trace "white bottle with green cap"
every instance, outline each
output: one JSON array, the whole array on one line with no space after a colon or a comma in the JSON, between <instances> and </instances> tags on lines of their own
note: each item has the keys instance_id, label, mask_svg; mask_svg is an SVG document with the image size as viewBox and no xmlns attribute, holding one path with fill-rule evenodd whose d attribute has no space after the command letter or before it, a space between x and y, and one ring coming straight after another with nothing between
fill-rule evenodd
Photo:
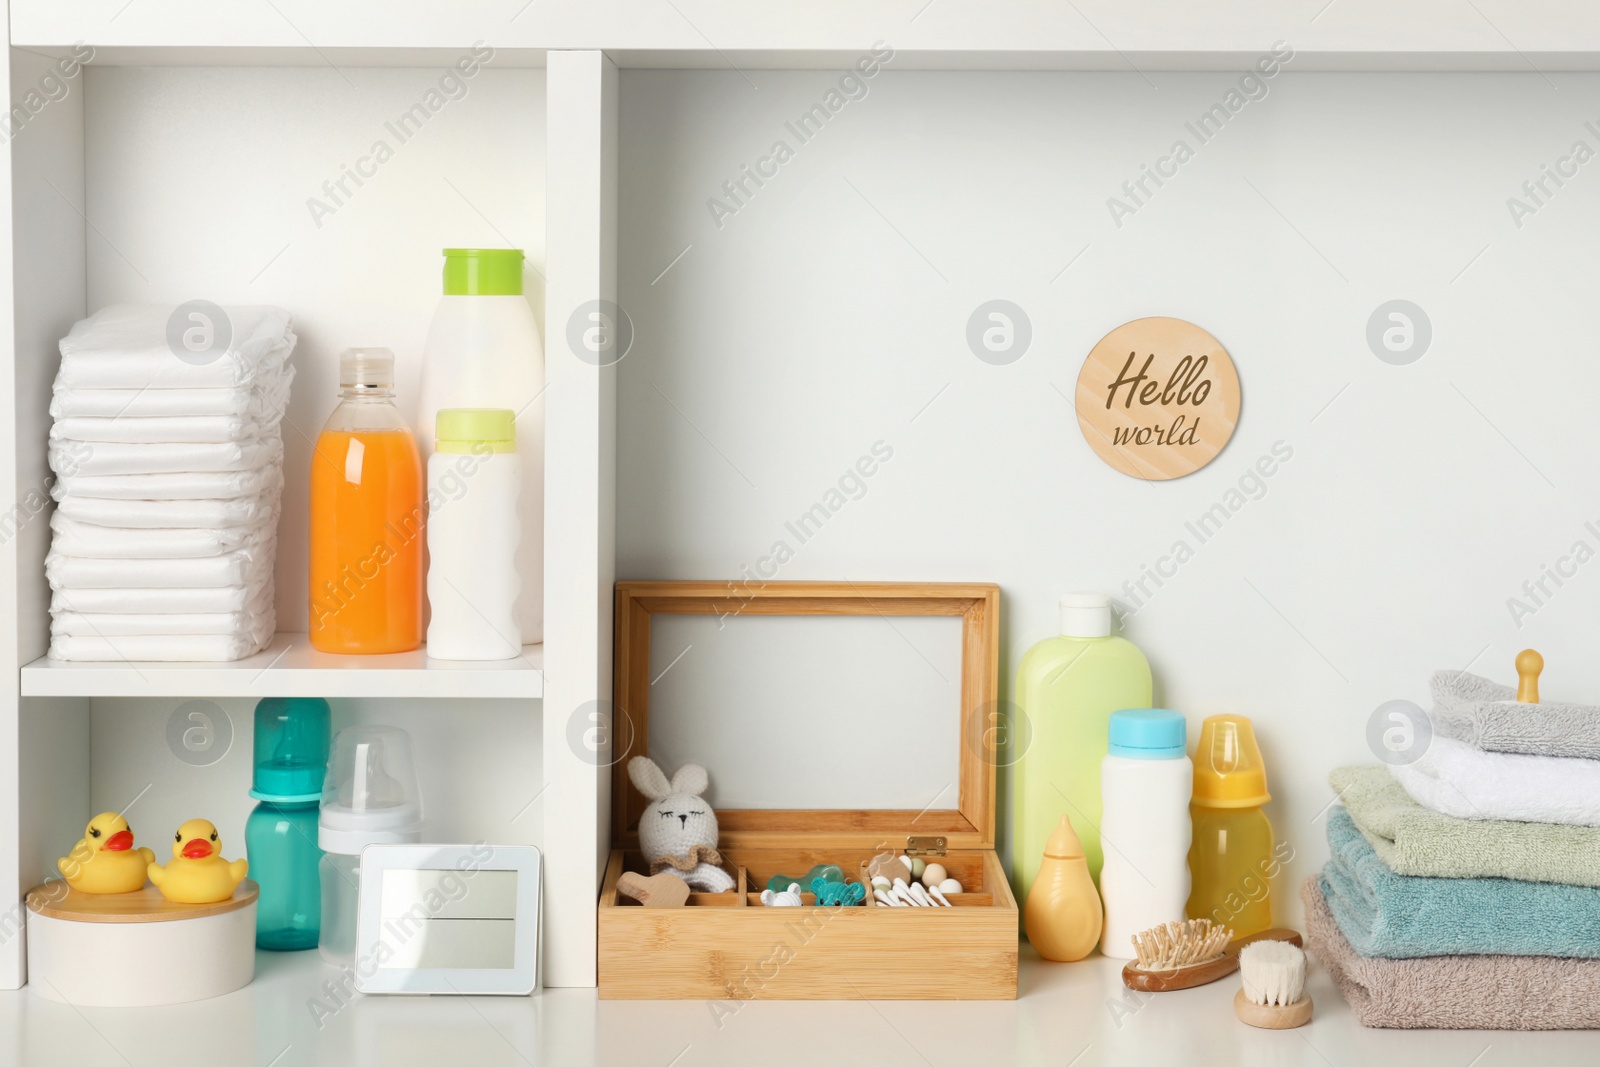
<instances>
[{"instance_id":1,"label":"white bottle with green cap","mask_svg":"<svg viewBox=\"0 0 1600 1067\"><path fill-rule=\"evenodd\" d=\"M505 660L521 655L523 638L517 611L518 594L529 595L519 579L517 563L520 528L518 504L521 487L521 467L516 448L516 418L513 409L444 409L437 414L434 450L428 461L428 505L427 542L429 553L427 588L431 612L425 647L431 658L455 660Z\"/></svg>"},{"instance_id":2,"label":"white bottle with green cap","mask_svg":"<svg viewBox=\"0 0 1600 1067\"><path fill-rule=\"evenodd\" d=\"M543 422L544 356L538 325L523 288L524 254L519 248L446 248L444 254L443 295L436 307L425 345L415 431L424 458L432 454L436 414L450 408L510 408L516 415L516 450L521 459L520 515L523 533L516 566L522 583L518 615L523 640L533 644L543 640Z\"/></svg>"}]
</instances>

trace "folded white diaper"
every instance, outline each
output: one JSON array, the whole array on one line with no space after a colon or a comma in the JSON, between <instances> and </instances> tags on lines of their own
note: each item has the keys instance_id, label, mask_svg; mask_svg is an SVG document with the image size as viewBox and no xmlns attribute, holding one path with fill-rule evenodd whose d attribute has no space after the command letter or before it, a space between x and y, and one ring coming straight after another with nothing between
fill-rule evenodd
<instances>
[{"instance_id":1,"label":"folded white diaper","mask_svg":"<svg viewBox=\"0 0 1600 1067\"><path fill-rule=\"evenodd\" d=\"M288 313L279 308L259 306L224 307L222 320L208 324L185 318L176 325L177 345L169 335L175 310L171 305L112 305L77 323L60 343L61 363L56 380L57 389L120 389L230 388L262 381L268 382L280 375L296 340ZM225 330L229 338L228 348L208 359L203 353L190 353L182 342L186 333L197 342L222 336ZM205 329L209 324L210 334L187 331Z\"/></svg>"},{"instance_id":2,"label":"folded white diaper","mask_svg":"<svg viewBox=\"0 0 1600 1067\"><path fill-rule=\"evenodd\" d=\"M274 590L271 581L261 579L250 585L214 587L176 588L83 588L59 589L53 592L50 610L54 616L64 613L101 614L142 614L149 613L208 614L246 612L253 615L272 610Z\"/></svg>"},{"instance_id":3,"label":"folded white diaper","mask_svg":"<svg viewBox=\"0 0 1600 1067\"><path fill-rule=\"evenodd\" d=\"M89 418L227 416L247 416L271 421L280 417L287 405L295 368L287 365L276 379L239 387L206 389L202 388L166 389L141 388L113 389L57 388L53 394L49 414L56 419L83 417Z\"/></svg>"},{"instance_id":4,"label":"folded white diaper","mask_svg":"<svg viewBox=\"0 0 1600 1067\"><path fill-rule=\"evenodd\" d=\"M193 662L230 662L251 656L266 646L271 638L271 614L264 620L267 626L265 635L151 635L108 637L53 635L47 655L53 659L74 661Z\"/></svg>"},{"instance_id":5,"label":"folded white diaper","mask_svg":"<svg viewBox=\"0 0 1600 1067\"><path fill-rule=\"evenodd\" d=\"M181 442L224 442L256 439L272 431L254 417L234 415L210 416L136 417L74 417L56 418L48 435L52 441L152 443Z\"/></svg>"},{"instance_id":6,"label":"folded white diaper","mask_svg":"<svg viewBox=\"0 0 1600 1067\"><path fill-rule=\"evenodd\" d=\"M255 637L259 616L243 612L184 614L93 614L63 612L52 616L51 635L96 637L215 635Z\"/></svg>"},{"instance_id":7,"label":"folded white diaper","mask_svg":"<svg viewBox=\"0 0 1600 1067\"><path fill-rule=\"evenodd\" d=\"M263 469L236 471L181 472L95 476L60 476L51 487L51 494L58 502L76 496L105 499L151 501L220 499L253 496L266 492L277 492L282 486L281 466L273 466Z\"/></svg>"},{"instance_id":8,"label":"folded white diaper","mask_svg":"<svg viewBox=\"0 0 1600 1067\"><path fill-rule=\"evenodd\" d=\"M50 523L53 536L49 554L76 557L119 559L179 559L218 556L258 540L275 530L275 522L260 521L234 526L172 528L121 528L84 523L62 515L59 511L52 515Z\"/></svg>"},{"instance_id":9,"label":"folded white diaper","mask_svg":"<svg viewBox=\"0 0 1600 1067\"><path fill-rule=\"evenodd\" d=\"M62 478L95 477L135 474L247 471L281 463L282 441L276 436L248 441L201 443L91 443L63 441L53 441L48 452L51 469Z\"/></svg>"},{"instance_id":10,"label":"folded white diaper","mask_svg":"<svg viewBox=\"0 0 1600 1067\"><path fill-rule=\"evenodd\" d=\"M276 489L261 494L223 499L182 500L121 500L68 495L58 503L55 515L103 527L142 528L228 527L276 520L280 508Z\"/></svg>"},{"instance_id":11,"label":"folded white diaper","mask_svg":"<svg viewBox=\"0 0 1600 1067\"><path fill-rule=\"evenodd\" d=\"M53 591L95 588L195 588L251 585L270 576L276 537L266 537L248 546L220 555L203 558L164 559L86 558L49 554L45 564L46 576Z\"/></svg>"}]
</instances>

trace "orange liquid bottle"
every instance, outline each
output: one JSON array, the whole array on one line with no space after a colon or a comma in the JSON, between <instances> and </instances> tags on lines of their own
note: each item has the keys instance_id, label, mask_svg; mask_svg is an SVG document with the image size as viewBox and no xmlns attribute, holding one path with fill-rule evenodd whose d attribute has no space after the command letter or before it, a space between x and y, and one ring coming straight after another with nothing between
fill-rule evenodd
<instances>
[{"instance_id":1,"label":"orange liquid bottle","mask_svg":"<svg viewBox=\"0 0 1600 1067\"><path fill-rule=\"evenodd\" d=\"M310 476L310 642L319 651L349 654L378 654L410 651L421 645L423 632L425 516L422 464L412 432L393 403L393 355L386 349L351 349L340 355L341 402L323 429L314 452Z\"/></svg>"}]
</instances>

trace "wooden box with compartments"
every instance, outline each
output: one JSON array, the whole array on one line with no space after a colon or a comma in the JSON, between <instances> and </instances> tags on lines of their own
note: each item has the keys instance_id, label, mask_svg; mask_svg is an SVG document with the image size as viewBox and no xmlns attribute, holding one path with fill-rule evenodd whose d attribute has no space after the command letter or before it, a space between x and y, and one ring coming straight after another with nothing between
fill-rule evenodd
<instances>
[{"instance_id":1,"label":"wooden box with compartments","mask_svg":"<svg viewBox=\"0 0 1600 1067\"><path fill-rule=\"evenodd\" d=\"M1020 912L995 851L998 648L999 587L993 584L768 582L761 586L710 582L623 581L616 584L615 669L611 814L613 842L598 904L598 988L602 999L1015 999ZM923 809L717 809L720 858L736 885L726 893L692 892L681 907L645 907L617 891L624 872L647 873L637 827L647 802L630 781L626 760L650 752L651 618L665 615L878 617L890 624L904 617L941 616L960 619L959 725L956 783ZM909 854L940 865L963 886L946 907L890 907L873 899L867 865L891 854ZM820 907L806 892L799 907L763 907L760 892L774 874L800 875L815 864L834 864L868 887L864 905ZM896 752L883 752L883 773L894 774Z\"/></svg>"}]
</instances>

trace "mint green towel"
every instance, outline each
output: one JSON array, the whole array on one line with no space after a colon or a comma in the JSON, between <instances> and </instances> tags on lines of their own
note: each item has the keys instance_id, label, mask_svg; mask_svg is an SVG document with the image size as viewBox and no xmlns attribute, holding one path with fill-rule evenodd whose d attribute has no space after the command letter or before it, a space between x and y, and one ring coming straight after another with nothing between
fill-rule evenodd
<instances>
[{"instance_id":1,"label":"mint green towel","mask_svg":"<svg viewBox=\"0 0 1600 1067\"><path fill-rule=\"evenodd\" d=\"M1445 878L1490 877L1600 887L1600 828L1490 820L1468 820L1447 816L1422 807L1395 781L1387 768L1378 764L1343 767L1330 772L1329 781L1353 821L1386 865L1400 875Z\"/></svg>"},{"instance_id":2,"label":"mint green towel","mask_svg":"<svg viewBox=\"0 0 1600 1067\"><path fill-rule=\"evenodd\" d=\"M1401 876L1385 866L1343 808L1335 807L1329 812L1326 830L1332 855L1322 874L1321 888L1340 929L1352 947L1363 956L1397 959L1468 954L1600 958L1600 889L1494 878L1448 879Z\"/></svg>"}]
</instances>

